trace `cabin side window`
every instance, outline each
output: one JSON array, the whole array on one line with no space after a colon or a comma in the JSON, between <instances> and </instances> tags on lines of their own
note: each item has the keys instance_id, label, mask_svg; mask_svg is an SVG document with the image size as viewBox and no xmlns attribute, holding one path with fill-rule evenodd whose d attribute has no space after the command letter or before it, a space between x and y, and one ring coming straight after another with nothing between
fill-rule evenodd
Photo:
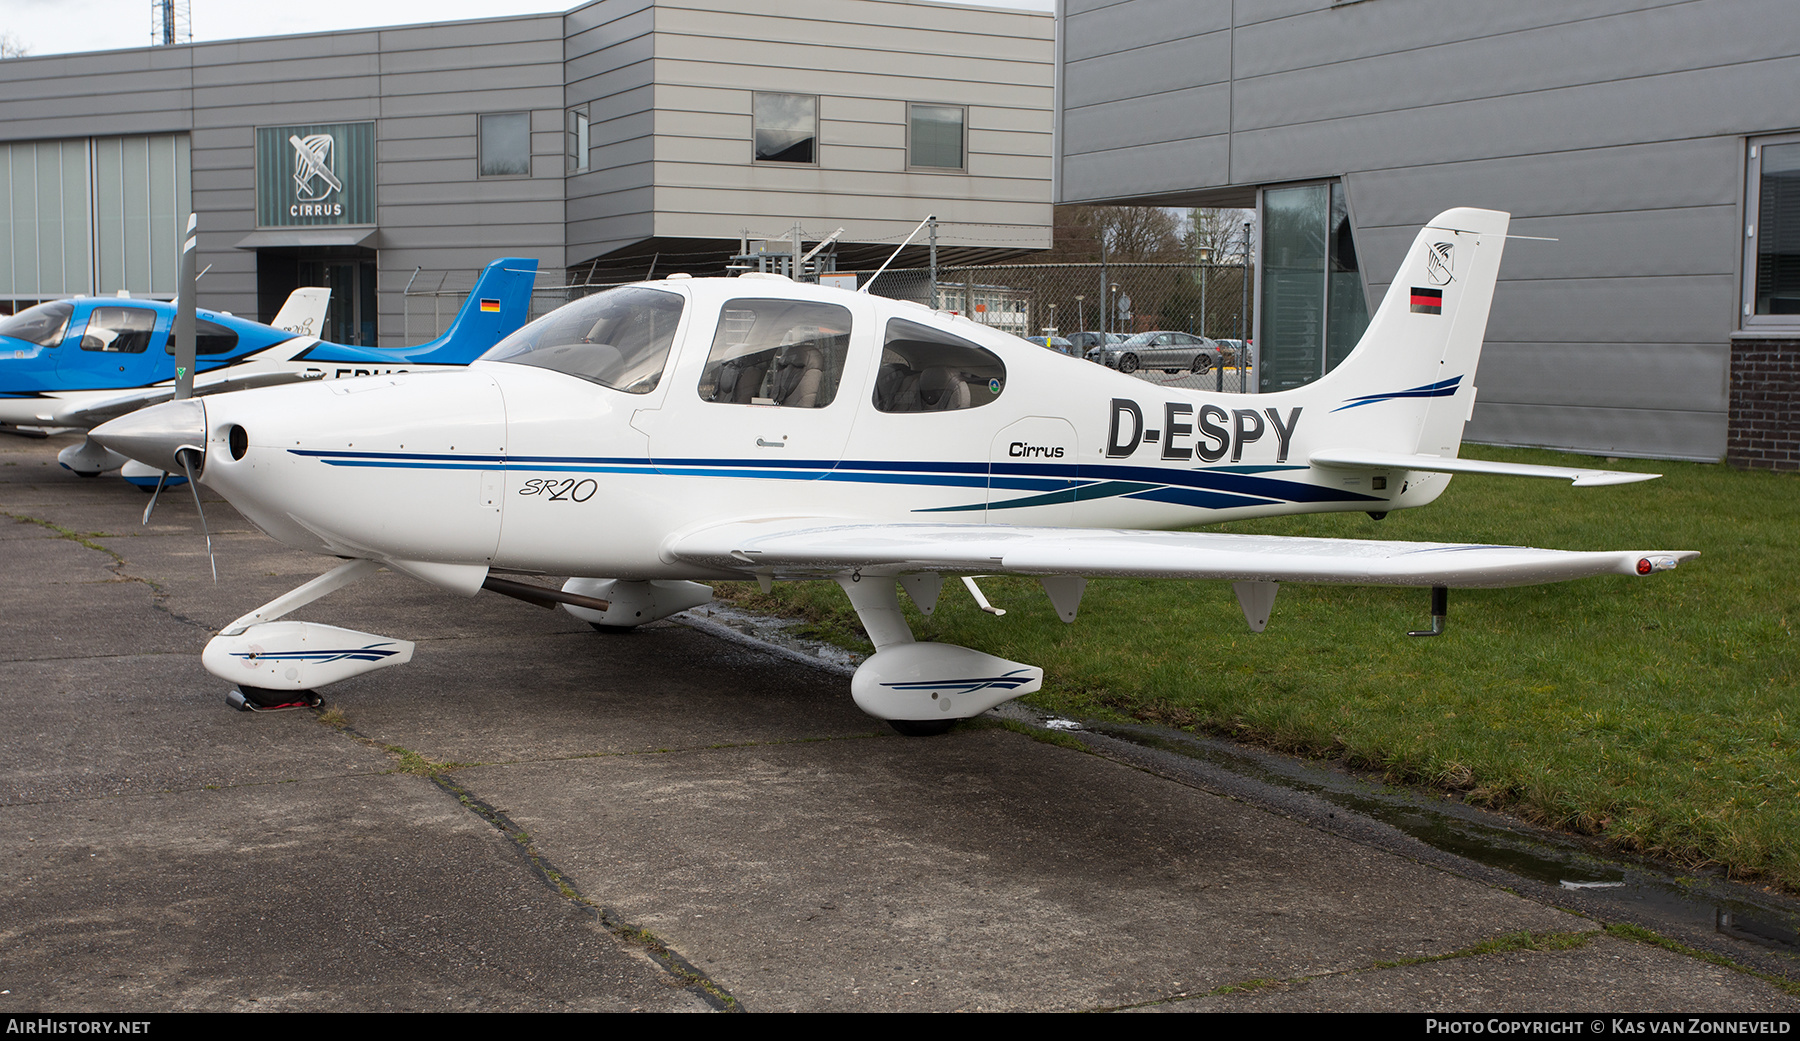
<instances>
[{"instance_id":1,"label":"cabin side window","mask_svg":"<svg viewBox=\"0 0 1800 1041\"><path fill-rule=\"evenodd\" d=\"M837 305L778 299L738 299L725 302L698 391L702 400L720 403L754 404L821 409L834 401L847 359L852 320L849 310Z\"/></svg>"},{"instance_id":2,"label":"cabin side window","mask_svg":"<svg viewBox=\"0 0 1800 1041\"><path fill-rule=\"evenodd\" d=\"M229 328L206 319L196 318L195 328L196 336L196 354L200 356L230 353L238 344L238 334ZM173 329L165 347L165 353L173 355L175 347Z\"/></svg>"},{"instance_id":3,"label":"cabin side window","mask_svg":"<svg viewBox=\"0 0 1800 1041\"><path fill-rule=\"evenodd\" d=\"M144 353L149 346L156 323L157 313L146 308L128 307L96 307L92 312L81 340L82 350L115 353Z\"/></svg>"},{"instance_id":4,"label":"cabin side window","mask_svg":"<svg viewBox=\"0 0 1800 1041\"><path fill-rule=\"evenodd\" d=\"M953 411L978 407L996 400L1003 390L1006 377L1004 362L993 353L953 334L901 319L891 319L887 327L882 358L875 385L873 401L878 411L893 413Z\"/></svg>"}]
</instances>

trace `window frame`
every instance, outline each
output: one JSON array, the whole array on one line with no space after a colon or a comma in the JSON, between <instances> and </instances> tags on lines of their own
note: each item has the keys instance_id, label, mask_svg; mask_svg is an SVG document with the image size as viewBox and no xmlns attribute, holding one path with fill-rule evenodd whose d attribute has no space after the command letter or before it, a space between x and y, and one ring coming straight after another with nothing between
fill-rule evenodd
<instances>
[{"instance_id":1,"label":"window frame","mask_svg":"<svg viewBox=\"0 0 1800 1041\"><path fill-rule=\"evenodd\" d=\"M1740 307L1737 326L1741 331L1787 334L1800 333L1800 314L1757 314L1756 309L1758 270L1758 244L1765 230L1761 227L1762 153L1767 146L1800 145L1800 131L1745 138L1745 163L1743 189L1743 226L1745 230L1742 246L1740 280Z\"/></svg>"},{"instance_id":2,"label":"window frame","mask_svg":"<svg viewBox=\"0 0 1800 1041\"><path fill-rule=\"evenodd\" d=\"M820 136L821 110L821 95L782 91L752 91L752 130L751 139L753 164L777 167L819 167L822 150ZM810 99L812 106L812 158L805 162L759 157L756 139L759 128L757 113L757 98L766 97L789 97Z\"/></svg>"},{"instance_id":3,"label":"window frame","mask_svg":"<svg viewBox=\"0 0 1800 1041\"><path fill-rule=\"evenodd\" d=\"M969 148L969 106L932 102L908 102L906 112L907 171L912 172L928 172L958 174L967 173ZM915 161L916 147L914 137L914 110L920 108L954 109L961 113L958 151L960 165L953 167L933 165L922 165Z\"/></svg>"},{"instance_id":4,"label":"window frame","mask_svg":"<svg viewBox=\"0 0 1800 1041\"><path fill-rule=\"evenodd\" d=\"M482 180L517 179L533 177L532 127L530 110L510 110L506 111L477 113L477 177ZM492 117L523 116L525 127L525 170L521 173L486 173L486 143L488 136L487 121Z\"/></svg>"},{"instance_id":5,"label":"window frame","mask_svg":"<svg viewBox=\"0 0 1800 1041\"><path fill-rule=\"evenodd\" d=\"M590 107L585 104L566 109L566 130L567 172L572 173L585 171L591 169L591 151L592 147Z\"/></svg>"}]
</instances>

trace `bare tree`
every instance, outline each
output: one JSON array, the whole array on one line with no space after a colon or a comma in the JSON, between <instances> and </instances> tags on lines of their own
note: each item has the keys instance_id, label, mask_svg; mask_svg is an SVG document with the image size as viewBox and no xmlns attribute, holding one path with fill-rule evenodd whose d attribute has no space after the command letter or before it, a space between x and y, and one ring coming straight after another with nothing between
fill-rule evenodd
<instances>
[{"instance_id":1,"label":"bare tree","mask_svg":"<svg viewBox=\"0 0 1800 1041\"><path fill-rule=\"evenodd\" d=\"M9 30L0 31L0 60L24 56L29 53L31 47Z\"/></svg>"},{"instance_id":2,"label":"bare tree","mask_svg":"<svg viewBox=\"0 0 1800 1041\"><path fill-rule=\"evenodd\" d=\"M1179 211L1150 206L1059 206L1054 209L1053 248L1045 259L1063 262L1100 262L1104 243L1109 260L1120 262L1145 261L1180 261L1188 258L1182 240L1182 222Z\"/></svg>"},{"instance_id":3,"label":"bare tree","mask_svg":"<svg viewBox=\"0 0 1800 1041\"><path fill-rule=\"evenodd\" d=\"M1209 249L1213 263L1240 263L1250 240L1245 224L1253 224L1255 211L1247 209L1211 209L1197 208L1189 211L1185 245L1190 256L1199 257L1201 249Z\"/></svg>"}]
</instances>

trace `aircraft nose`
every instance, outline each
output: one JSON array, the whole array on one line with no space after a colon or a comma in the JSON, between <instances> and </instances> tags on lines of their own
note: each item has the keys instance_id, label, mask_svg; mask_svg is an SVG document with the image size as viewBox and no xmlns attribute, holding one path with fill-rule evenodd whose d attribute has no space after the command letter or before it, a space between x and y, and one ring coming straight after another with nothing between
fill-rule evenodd
<instances>
[{"instance_id":1,"label":"aircraft nose","mask_svg":"<svg viewBox=\"0 0 1800 1041\"><path fill-rule=\"evenodd\" d=\"M170 401L133 412L105 423L91 431L90 438L102 446L136 461L163 471L179 473L184 469L177 455L179 451L190 450L197 470L203 468L207 440L205 405L196 398Z\"/></svg>"}]
</instances>

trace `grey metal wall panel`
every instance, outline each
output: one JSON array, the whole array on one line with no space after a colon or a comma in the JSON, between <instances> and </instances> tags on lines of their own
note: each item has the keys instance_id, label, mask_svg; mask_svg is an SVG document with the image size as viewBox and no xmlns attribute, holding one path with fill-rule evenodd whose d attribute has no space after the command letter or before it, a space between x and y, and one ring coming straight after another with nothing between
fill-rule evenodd
<instances>
[{"instance_id":1,"label":"grey metal wall panel","mask_svg":"<svg viewBox=\"0 0 1800 1041\"><path fill-rule=\"evenodd\" d=\"M1133 6L1128 18L1117 18L1105 7L1090 12L1071 10L1066 20L1068 43L1064 59L1071 62L1098 55L1152 49L1166 41L1182 37L1192 37L1232 28L1232 0L1142 0Z\"/></svg>"},{"instance_id":2,"label":"grey metal wall panel","mask_svg":"<svg viewBox=\"0 0 1800 1041\"><path fill-rule=\"evenodd\" d=\"M571 61L579 56L593 53L652 31L654 25L653 0L603 0L574 8L564 15L565 54Z\"/></svg>"},{"instance_id":3,"label":"grey metal wall panel","mask_svg":"<svg viewBox=\"0 0 1800 1041\"><path fill-rule=\"evenodd\" d=\"M1728 405L1728 389L1724 375L1729 346L1711 343L1627 343L1615 342L1514 343L1489 341L1484 347L1477 376L1478 400L1487 403L1724 412Z\"/></svg>"},{"instance_id":4,"label":"grey metal wall panel","mask_svg":"<svg viewBox=\"0 0 1800 1041\"><path fill-rule=\"evenodd\" d=\"M308 85L345 80L362 80L366 85L375 86L373 78L380 73L380 57L372 53L331 56L293 56L285 60L269 60L258 62L200 63L191 70L192 84L195 88L238 87L250 84L262 85L274 82L287 84L302 83Z\"/></svg>"},{"instance_id":5,"label":"grey metal wall panel","mask_svg":"<svg viewBox=\"0 0 1800 1041\"><path fill-rule=\"evenodd\" d=\"M1497 209L1523 216L1652 210L1670 208L1737 205L1742 194L1740 140L1722 136L1523 156L1514 156L1351 173L1351 190L1359 226L1413 226L1452 205L1468 205Z\"/></svg>"},{"instance_id":6,"label":"grey metal wall panel","mask_svg":"<svg viewBox=\"0 0 1800 1041\"><path fill-rule=\"evenodd\" d=\"M1553 238L1558 241L1515 240L1507 242L1500 274L1504 281L1661 276L1734 276L1739 249L1735 207L1693 208L1578 214L1513 220L1510 234ZM1397 268L1403 252L1417 233L1419 222L1385 228L1358 229L1360 247L1366 237L1370 248L1362 250L1371 286L1384 285Z\"/></svg>"},{"instance_id":7,"label":"grey metal wall panel","mask_svg":"<svg viewBox=\"0 0 1800 1041\"><path fill-rule=\"evenodd\" d=\"M1126 101L1067 109L1063 123L1065 133L1084 142L1082 154L1219 135L1230 132L1229 113L1230 83L1213 83Z\"/></svg>"},{"instance_id":8,"label":"grey metal wall panel","mask_svg":"<svg viewBox=\"0 0 1800 1041\"><path fill-rule=\"evenodd\" d=\"M636 138L617 141L605 147L592 149L590 173L574 175L570 190L570 200L597 188L605 190L610 180L593 179L592 175L602 173L609 179L621 176L624 168L649 163L654 159L653 140L651 136L645 135ZM649 170L639 171L647 179Z\"/></svg>"},{"instance_id":9,"label":"grey metal wall panel","mask_svg":"<svg viewBox=\"0 0 1800 1041\"><path fill-rule=\"evenodd\" d=\"M1702 7L1693 0L1512 0L1506 3L1464 3L1449 6L1438 0L1385 0L1372 4L1333 4L1326 0L1288 0L1285 6L1267 2L1239 6L1239 57L1246 67L1262 72L1330 65L1371 55L1420 51L1450 42L1524 34L1548 25L1575 25L1623 12L1635 13L1660 8ZM1627 26L1612 47L1642 47L1644 41Z\"/></svg>"},{"instance_id":10,"label":"grey metal wall panel","mask_svg":"<svg viewBox=\"0 0 1800 1041\"><path fill-rule=\"evenodd\" d=\"M465 41L452 47L409 50L384 50L379 57L379 69L385 75L444 73L487 75L491 70L517 65L559 64L563 61L563 40L558 32L543 38L507 43L478 40Z\"/></svg>"},{"instance_id":11,"label":"grey metal wall panel","mask_svg":"<svg viewBox=\"0 0 1800 1041\"><path fill-rule=\"evenodd\" d=\"M563 33L563 17L560 13L519 15L473 20L463 20L379 29L373 31L380 36L379 48L384 52L397 53L412 49L450 48L501 45L517 42L560 41ZM340 34L331 34L331 38L338 38Z\"/></svg>"},{"instance_id":12,"label":"grey metal wall panel","mask_svg":"<svg viewBox=\"0 0 1800 1041\"><path fill-rule=\"evenodd\" d=\"M563 223L559 217L551 223L476 224L449 226L434 222L408 225L383 226L382 241L396 249L457 249L491 253L486 259L491 260L502 254L495 251L517 248L534 248L553 256L559 253L563 237Z\"/></svg>"},{"instance_id":13,"label":"grey metal wall panel","mask_svg":"<svg viewBox=\"0 0 1800 1041\"><path fill-rule=\"evenodd\" d=\"M979 100L983 105L1047 110L1050 87L1047 72L1042 83L999 83L984 78L971 82L947 77L930 78L907 75L873 77L850 66L837 70L810 69L802 76L791 70L780 70L779 76L760 66L726 66L714 63L657 58L658 81L742 91L777 90L811 94L853 96L878 90L887 97L946 104L963 104Z\"/></svg>"},{"instance_id":14,"label":"grey metal wall panel","mask_svg":"<svg viewBox=\"0 0 1800 1041\"><path fill-rule=\"evenodd\" d=\"M772 17L783 16L869 27L873 32L893 28L915 28L929 19L941 33L962 36L982 36L1005 39L1027 36L1048 41L1053 32L1049 18L1027 12L970 6L912 4L903 0L838 0L830 4L771 4L760 9ZM661 0L658 5L660 27L662 17L674 17L682 8L697 11L709 16L731 14L751 6L738 0Z\"/></svg>"},{"instance_id":15,"label":"grey metal wall panel","mask_svg":"<svg viewBox=\"0 0 1800 1041\"><path fill-rule=\"evenodd\" d=\"M706 232L691 230L698 226L711 226L717 216L753 214L767 207L766 221L779 221L781 215L810 214L865 225L881 224L881 230L866 237L858 231L858 240L883 240L898 231L901 236L912 230L927 213L918 197L875 196L848 193L823 195L801 191L789 192L715 189L658 185L657 233L707 237L719 235L717 228ZM968 224L1038 226L1047 240L1047 229L1041 224L1046 206L990 200L932 200L941 204L940 220L949 225ZM980 230L940 226L939 243L974 244L980 242ZM671 226L690 230L668 231Z\"/></svg>"},{"instance_id":16,"label":"grey metal wall panel","mask_svg":"<svg viewBox=\"0 0 1800 1041\"><path fill-rule=\"evenodd\" d=\"M1251 31L1241 34L1233 121L1241 129L1384 111L1413 109L1455 101L1528 94L1554 89L1752 62L1800 52L1800 24L1788 0L1742 0L1739 16L1765 30L1746 34L1743 20L1720 18L1713 5L1697 2L1438 44L1266 75L1245 51ZM1319 34L1341 42L1345 33L1321 21L1313 27ZM1297 34L1286 30L1279 35L1289 44ZM1296 99L1304 99L1304 107L1293 108Z\"/></svg>"},{"instance_id":17,"label":"grey metal wall panel","mask_svg":"<svg viewBox=\"0 0 1800 1041\"><path fill-rule=\"evenodd\" d=\"M650 210L654 202L653 189L649 184L649 178L645 175L640 186L620 187L616 180L609 190L597 191L571 199L567 209L568 220L572 223L592 222L602 220L642 220L642 238L652 234L649 221ZM633 207L642 207L641 213Z\"/></svg>"},{"instance_id":18,"label":"grey metal wall panel","mask_svg":"<svg viewBox=\"0 0 1800 1041\"><path fill-rule=\"evenodd\" d=\"M1728 322L1736 299L1736 281L1731 275L1657 277L1636 277L1542 280L1509 280L1496 293L1490 313L1490 331L1509 340L1550 342L1579 341L1702 342L1716 338L1723 319Z\"/></svg>"},{"instance_id":19,"label":"grey metal wall panel","mask_svg":"<svg viewBox=\"0 0 1800 1041\"><path fill-rule=\"evenodd\" d=\"M1606 144L1633 144L1693 136L1759 132L1790 126L1795 114L1778 84L1800 83L1800 56L1740 66L1675 73L1627 81L1564 88L1522 97L1493 98L1234 133L1233 176L1254 181L1293 179L1329 155L1344 169L1356 170L1588 148Z\"/></svg>"},{"instance_id":20,"label":"grey metal wall panel","mask_svg":"<svg viewBox=\"0 0 1800 1041\"><path fill-rule=\"evenodd\" d=\"M1051 39L1051 22L1047 19L1023 21L1001 14L1004 24L987 31L963 18L926 25L913 7L914 18L877 24L865 23L842 17L843 9L830 6L751 9L742 5L692 9L667 4L658 8L656 26L662 55L703 58L723 40L739 41L739 52L761 53L765 43L792 44L801 41L809 45L870 49L878 56L877 68L892 63L892 55L923 56L980 52L992 58L1036 60L1037 44Z\"/></svg>"},{"instance_id":21,"label":"grey metal wall panel","mask_svg":"<svg viewBox=\"0 0 1800 1041\"><path fill-rule=\"evenodd\" d=\"M609 45L605 51L577 56L565 62L565 74L569 89L568 103L577 104L651 82L653 71L647 64L654 58L652 38L646 35ZM636 73L625 71L637 67ZM633 74L639 79L630 81Z\"/></svg>"},{"instance_id":22,"label":"grey metal wall panel","mask_svg":"<svg viewBox=\"0 0 1800 1041\"><path fill-rule=\"evenodd\" d=\"M1064 200L1104 199L1187 190L1199 183L1221 183L1225 177L1230 158L1228 135L1218 135L1208 138L1173 141L1127 149L1072 155L1065 153L1060 181Z\"/></svg>"},{"instance_id":23,"label":"grey metal wall panel","mask_svg":"<svg viewBox=\"0 0 1800 1041\"><path fill-rule=\"evenodd\" d=\"M1601 455L1677 459L1713 462L1724 456L1727 417L1724 412L1582 407L1517 404L1485 404L1477 400L1472 421L1465 428L1465 438L1471 442L1546 447Z\"/></svg>"},{"instance_id":24,"label":"grey metal wall panel","mask_svg":"<svg viewBox=\"0 0 1800 1041\"><path fill-rule=\"evenodd\" d=\"M590 75L570 86L566 93L571 99L570 104L579 104L591 101L597 105L611 105L614 97L653 83L654 66L652 59L644 58L611 70Z\"/></svg>"},{"instance_id":25,"label":"grey metal wall panel","mask_svg":"<svg viewBox=\"0 0 1800 1041\"><path fill-rule=\"evenodd\" d=\"M1202 37L1186 38L1149 48L1088 59L1071 66L1071 81L1064 85L1064 108L1071 112L1102 103L1154 98L1163 93L1214 83L1231 83L1230 33L1215 33ZM1225 122L1232 111L1228 102L1217 112L1194 110L1179 115L1174 126L1190 137L1196 133L1188 118L1212 122ZM1076 143L1084 151L1090 148L1085 138L1077 136Z\"/></svg>"}]
</instances>

